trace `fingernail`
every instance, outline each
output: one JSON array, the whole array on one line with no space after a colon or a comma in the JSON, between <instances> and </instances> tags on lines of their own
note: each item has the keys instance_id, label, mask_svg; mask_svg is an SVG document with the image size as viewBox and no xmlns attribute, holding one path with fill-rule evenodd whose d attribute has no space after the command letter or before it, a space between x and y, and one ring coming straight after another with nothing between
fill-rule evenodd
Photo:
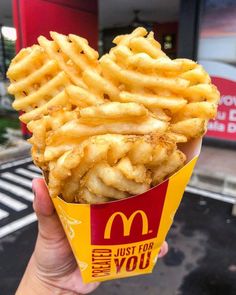
<instances>
[{"instance_id":1,"label":"fingernail","mask_svg":"<svg viewBox=\"0 0 236 295\"><path fill-rule=\"evenodd\" d=\"M36 206L37 198L36 190L34 186L34 181L33 179L32 186L32 191L34 195L34 198L32 206L34 211L37 211L35 210Z\"/></svg>"},{"instance_id":2,"label":"fingernail","mask_svg":"<svg viewBox=\"0 0 236 295\"><path fill-rule=\"evenodd\" d=\"M34 195L34 199L36 199L36 191L34 183L34 179L32 182L32 191Z\"/></svg>"}]
</instances>

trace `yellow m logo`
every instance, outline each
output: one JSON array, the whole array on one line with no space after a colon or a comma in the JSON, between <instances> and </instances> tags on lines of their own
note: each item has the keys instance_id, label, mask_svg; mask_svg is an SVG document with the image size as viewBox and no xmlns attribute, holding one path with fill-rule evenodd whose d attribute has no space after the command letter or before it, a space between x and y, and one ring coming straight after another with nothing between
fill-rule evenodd
<instances>
[{"instance_id":1,"label":"yellow m logo","mask_svg":"<svg viewBox=\"0 0 236 295\"><path fill-rule=\"evenodd\" d=\"M111 235L111 229L114 221L117 216L119 216L121 219L123 223L123 230L124 236L129 236L130 234L131 226L136 215L141 215L142 219L142 235L144 235L148 233L148 219L146 213L142 210L138 210L134 212L133 212L129 218L122 212L116 212L111 215L106 225L104 235L104 239L110 239Z\"/></svg>"}]
</instances>

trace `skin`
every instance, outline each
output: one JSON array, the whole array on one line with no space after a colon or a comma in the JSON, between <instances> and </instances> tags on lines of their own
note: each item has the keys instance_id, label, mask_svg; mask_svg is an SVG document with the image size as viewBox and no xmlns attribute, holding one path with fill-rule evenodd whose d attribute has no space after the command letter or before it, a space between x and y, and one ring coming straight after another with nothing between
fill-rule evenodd
<instances>
[{"instance_id":1,"label":"skin","mask_svg":"<svg viewBox=\"0 0 236 295\"><path fill-rule=\"evenodd\" d=\"M31 257L26 270L15 295L53 295L51 294L60 295L87 294L96 289L99 285L99 283L84 284L82 281L81 274L74 257L62 227L54 209L53 205L49 196L47 188L43 179L35 179L33 182L33 191L35 195L33 206L38 218L38 235L34 251ZM168 251L168 246L166 242L164 242L159 254L159 258L164 256Z\"/></svg>"}]
</instances>

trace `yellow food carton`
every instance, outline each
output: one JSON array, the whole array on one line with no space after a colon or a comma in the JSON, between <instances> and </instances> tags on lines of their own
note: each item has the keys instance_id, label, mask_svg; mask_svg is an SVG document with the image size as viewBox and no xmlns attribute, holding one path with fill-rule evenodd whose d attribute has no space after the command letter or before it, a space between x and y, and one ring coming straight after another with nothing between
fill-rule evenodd
<instances>
[{"instance_id":1,"label":"yellow food carton","mask_svg":"<svg viewBox=\"0 0 236 295\"><path fill-rule=\"evenodd\" d=\"M172 223L186 186L190 178L200 152L200 148L201 144L200 140L195 140L187 144L182 149L187 156L187 162L185 166L169 178L157 186L142 194L122 200L99 204L79 204L67 203L58 197L53 199L54 205L61 221L76 259L80 268L84 283L109 280L119 278L151 273L156 263L161 246L164 241Z\"/></svg>"}]
</instances>

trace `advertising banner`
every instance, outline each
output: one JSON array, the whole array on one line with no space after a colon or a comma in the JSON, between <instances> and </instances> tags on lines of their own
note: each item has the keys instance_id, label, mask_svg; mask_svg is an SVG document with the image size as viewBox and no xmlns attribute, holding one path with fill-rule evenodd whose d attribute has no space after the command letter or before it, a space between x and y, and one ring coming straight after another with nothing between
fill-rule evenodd
<instances>
[{"instance_id":1,"label":"advertising banner","mask_svg":"<svg viewBox=\"0 0 236 295\"><path fill-rule=\"evenodd\" d=\"M221 99L216 120L210 120L208 127L207 137L236 142L236 16L236 2L227 0L217 1L219 0L206 0L200 27L200 35L198 57L199 63L203 65L206 70L210 75L213 83L217 86L221 94Z\"/></svg>"}]
</instances>

